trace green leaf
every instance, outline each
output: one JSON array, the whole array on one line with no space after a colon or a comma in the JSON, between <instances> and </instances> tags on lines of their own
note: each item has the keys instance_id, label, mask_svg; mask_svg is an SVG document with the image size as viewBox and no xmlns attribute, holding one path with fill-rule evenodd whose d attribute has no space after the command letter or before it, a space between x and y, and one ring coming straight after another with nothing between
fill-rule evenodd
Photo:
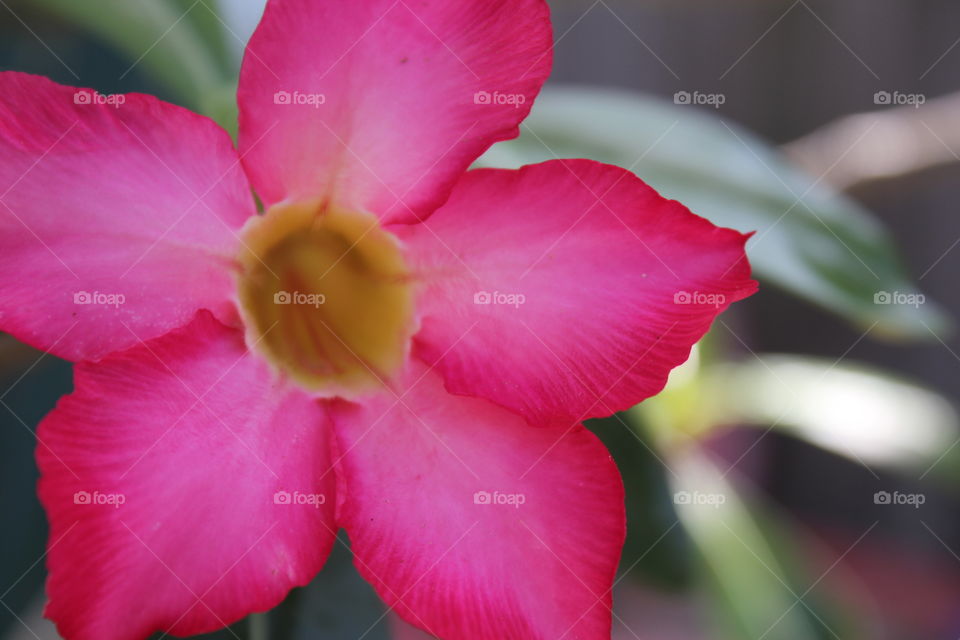
<instances>
[{"instance_id":1,"label":"green leaf","mask_svg":"<svg viewBox=\"0 0 960 640\"><path fill-rule=\"evenodd\" d=\"M239 71L239 62L233 54L235 37L229 33L228 28L220 15L222 0L170 0L175 10L186 17L183 19L191 24L209 52L216 62L221 75L226 78L235 78Z\"/></svg>"},{"instance_id":2,"label":"green leaf","mask_svg":"<svg viewBox=\"0 0 960 640\"><path fill-rule=\"evenodd\" d=\"M225 59L218 36L214 38L206 26L199 30L190 16L196 14L201 22L208 21L200 15L209 11L202 6L183 7L180 0L87 0L80 2L73 0L32 0L31 10L43 9L87 30L111 44L128 57L131 65L130 71L140 65L173 92L184 105L200 110L204 107L205 93L214 91L230 80L226 75Z\"/></svg>"},{"instance_id":3,"label":"green leaf","mask_svg":"<svg viewBox=\"0 0 960 640\"><path fill-rule=\"evenodd\" d=\"M671 535L678 526L671 501L666 468L635 411L589 421L587 425L602 441L613 457L624 483L627 524L627 535L621 557L620 569L627 577L671 591L688 588L692 580L692 569L688 545L682 536Z\"/></svg>"},{"instance_id":4,"label":"green leaf","mask_svg":"<svg viewBox=\"0 0 960 640\"><path fill-rule=\"evenodd\" d=\"M0 637L7 638L8 629L21 629L15 616L23 616L32 601L40 596L45 575L44 564L35 561L42 556L47 533L46 519L36 494L38 474L33 454L38 445L34 432L41 418L53 408L60 396L71 391L71 368L68 363L17 344L5 336L0 336L0 398L0 481L5 489L0 494L0 509L9 525L0 528L0 583L4 584L3 601L4 608L0 608Z\"/></svg>"},{"instance_id":5,"label":"green leaf","mask_svg":"<svg viewBox=\"0 0 960 640\"><path fill-rule=\"evenodd\" d=\"M546 89L523 126L520 138L494 145L480 161L483 166L516 167L559 157L585 157L628 168L668 197L680 200L697 213L722 226L756 232L747 250L759 278L836 312L879 335L924 338L945 326L945 318L934 304L875 304L875 295L882 292L907 295L918 293L900 264L893 242L881 224L858 204L789 165L776 150L748 132L698 108L674 105L642 94L577 87Z\"/></svg>"},{"instance_id":6,"label":"green leaf","mask_svg":"<svg viewBox=\"0 0 960 640\"><path fill-rule=\"evenodd\" d=\"M709 459L692 447L680 454L671 456L669 461L674 473L674 499L679 517L702 563L703 584L720 624L716 637L733 639L760 638L767 640L826 640L836 637L866 637L852 627L856 622L847 618L839 619L840 606L825 606L824 597L813 588L820 583L817 576L808 576L795 561L796 549L789 542L791 535L785 527L777 526L756 507L755 500L746 500Z\"/></svg>"},{"instance_id":7,"label":"green leaf","mask_svg":"<svg viewBox=\"0 0 960 640\"><path fill-rule=\"evenodd\" d=\"M847 362L792 355L763 354L740 363L724 363L706 368L700 387L701 395L711 407L714 421L722 423L753 425L763 429L775 429L866 466L899 471L913 476L937 478L953 487L960 476L960 419L948 401L936 393L871 367Z\"/></svg>"}]
</instances>

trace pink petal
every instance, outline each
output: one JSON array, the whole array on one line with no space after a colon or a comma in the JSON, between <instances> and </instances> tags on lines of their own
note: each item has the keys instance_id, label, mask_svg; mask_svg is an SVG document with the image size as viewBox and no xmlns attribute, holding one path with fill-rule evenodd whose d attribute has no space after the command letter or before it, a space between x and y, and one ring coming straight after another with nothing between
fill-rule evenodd
<instances>
[{"instance_id":1,"label":"pink petal","mask_svg":"<svg viewBox=\"0 0 960 640\"><path fill-rule=\"evenodd\" d=\"M515 171L481 170L468 173L456 187L449 201L424 224L394 229L408 245L413 270L424 286L421 298L422 330L415 339L415 353L441 370L452 393L482 396L523 414L531 421L558 420L573 422L625 409L662 390L670 370L687 359L691 346L704 335L719 312L756 290L743 249L745 235L715 226L673 201L667 201L626 170L583 160L549 162Z\"/></svg>"},{"instance_id":2,"label":"pink petal","mask_svg":"<svg viewBox=\"0 0 960 640\"><path fill-rule=\"evenodd\" d=\"M614 463L599 440L579 424L531 429L520 417L483 400L448 395L437 373L428 371L399 400L388 393L359 406L340 401L332 410L340 456L343 502L338 509L338 521L349 533L358 569L403 619L445 640L601 639L610 637L610 591L625 531L622 483Z\"/></svg>"},{"instance_id":3,"label":"pink petal","mask_svg":"<svg viewBox=\"0 0 960 640\"><path fill-rule=\"evenodd\" d=\"M186 636L212 630L279 603L291 587L306 584L320 569L334 541L334 474L330 472L325 417L315 402L297 390L277 384L261 362L246 352L241 332L219 324L208 312L201 312L193 323L151 343L112 355L97 364L80 363L75 370L75 388L42 423L39 430L40 496L50 520L48 602L46 613L69 640L140 640L157 629Z\"/></svg>"},{"instance_id":4,"label":"pink petal","mask_svg":"<svg viewBox=\"0 0 960 640\"><path fill-rule=\"evenodd\" d=\"M394 220L424 218L445 200L454 181L492 142L515 137L551 67L552 41L547 4L541 0L472 0L463 2L386 0L336 2L329 0L269 0L262 23L249 42L239 83L240 145L249 176L267 205L286 200L320 199Z\"/></svg>"},{"instance_id":5,"label":"pink petal","mask_svg":"<svg viewBox=\"0 0 960 640\"><path fill-rule=\"evenodd\" d=\"M187 324L199 308L208 308L224 319L231 317L233 285L228 268L236 249L236 231L254 211L248 185L228 135L208 119L148 96L134 94L106 97L89 90L62 86L37 76L4 71L0 79L0 328L35 346L71 360L94 359Z\"/></svg>"}]
</instances>

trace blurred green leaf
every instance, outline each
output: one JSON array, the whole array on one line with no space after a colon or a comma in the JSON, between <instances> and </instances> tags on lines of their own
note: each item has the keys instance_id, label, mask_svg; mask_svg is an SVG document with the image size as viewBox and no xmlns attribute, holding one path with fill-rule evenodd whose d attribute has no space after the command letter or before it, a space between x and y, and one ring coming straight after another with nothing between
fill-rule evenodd
<instances>
[{"instance_id":1,"label":"blurred green leaf","mask_svg":"<svg viewBox=\"0 0 960 640\"><path fill-rule=\"evenodd\" d=\"M111 44L130 59L131 69L140 65L177 95L182 104L197 110L203 110L206 92L214 91L230 80L223 65L226 60L222 45L222 35L213 36L209 19L202 15L211 13L195 1L185 8L180 0L68 0L32 0L30 10L43 9L87 30ZM196 16L196 22L190 16Z\"/></svg>"},{"instance_id":2,"label":"blurred green leaf","mask_svg":"<svg viewBox=\"0 0 960 640\"><path fill-rule=\"evenodd\" d=\"M215 121L229 133L236 140L238 129L238 107L236 98L237 88L237 82L233 82L224 84L218 88L206 92L202 97L202 105L197 109Z\"/></svg>"},{"instance_id":3,"label":"blurred green leaf","mask_svg":"<svg viewBox=\"0 0 960 640\"><path fill-rule=\"evenodd\" d=\"M678 528L676 516L669 498L668 471L650 442L646 442L646 431L634 422L640 419L638 414L632 412L589 421L588 426L603 442L614 458L624 483L627 524L627 535L621 557L620 570L629 576L664 589L675 591L688 588L692 581L692 565L688 552L688 546L682 536L673 535Z\"/></svg>"},{"instance_id":4,"label":"blurred green leaf","mask_svg":"<svg viewBox=\"0 0 960 640\"><path fill-rule=\"evenodd\" d=\"M960 420L949 402L938 394L874 368L847 362L793 355L763 354L746 362L714 365L704 372L700 388L712 409L715 421L730 424L743 424L779 430L867 466L879 465L921 476L942 477L954 483L960 476Z\"/></svg>"},{"instance_id":5,"label":"blurred green leaf","mask_svg":"<svg viewBox=\"0 0 960 640\"><path fill-rule=\"evenodd\" d=\"M947 322L935 305L874 304L877 292L912 294L917 290L905 275L890 237L878 222L858 204L787 164L777 151L753 135L698 108L675 105L636 93L580 87L547 89L538 100L518 139L497 144L479 161L484 166L515 167L559 157L585 157L629 168L666 196L678 200L719 225L756 232L747 249L758 276L801 297L842 314L858 325L873 326L877 335L930 338L927 325L935 330Z\"/></svg>"},{"instance_id":6,"label":"blurred green leaf","mask_svg":"<svg viewBox=\"0 0 960 640\"><path fill-rule=\"evenodd\" d=\"M14 343L5 336L0 336L0 396L0 487L0 509L8 526L0 527L0 593L7 608L0 608L0 636L5 637L6 629L20 627L16 617L24 615L25 608L40 595L45 572L42 561L47 533L46 521L35 491L38 474L33 454L38 445L34 433L37 425L46 412L53 408L59 397L71 390L71 366L65 362Z\"/></svg>"},{"instance_id":7,"label":"blurred green leaf","mask_svg":"<svg viewBox=\"0 0 960 640\"><path fill-rule=\"evenodd\" d=\"M851 631L852 620L837 620L838 607L825 611L820 597L808 585L817 584L816 577L803 576L791 559L796 553L769 523L761 524L750 501L744 500L708 458L692 447L670 457L670 464L675 473L673 486L678 515L702 561L704 584L721 625L717 636L738 640L745 638L761 638L765 640L825 640L836 637L851 638L865 636Z\"/></svg>"},{"instance_id":8,"label":"blurred green leaf","mask_svg":"<svg viewBox=\"0 0 960 640\"><path fill-rule=\"evenodd\" d=\"M239 70L238 62L232 54L233 49L230 45L233 36L227 31L227 27L219 15L220 11L221 0L169 0L179 15L184 15L184 21L188 21L194 28L205 46L216 62L221 75L226 78L231 78L236 76ZM237 0L227 0L233 2Z\"/></svg>"}]
</instances>

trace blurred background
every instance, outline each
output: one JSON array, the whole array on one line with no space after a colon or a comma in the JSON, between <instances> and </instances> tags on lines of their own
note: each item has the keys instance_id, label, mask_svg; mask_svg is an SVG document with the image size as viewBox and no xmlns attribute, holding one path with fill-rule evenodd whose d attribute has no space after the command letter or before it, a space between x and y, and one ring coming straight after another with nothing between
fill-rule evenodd
<instances>
[{"instance_id":1,"label":"blurred background","mask_svg":"<svg viewBox=\"0 0 960 640\"><path fill-rule=\"evenodd\" d=\"M512 167L556 157L588 157L619 164L718 224L756 232L748 247L762 292L726 313L662 394L631 411L590 425L610 446L626 480L630 531L615 591L614 638L653 640L874 640L944 640L960 637L960 422L960 347L955 330L960 305L956 284L960 251L960 24L960 4L953 0L552 0L557 57L551 82L518 140L495 146L480 163ZM140 90L194 108L235 129L233 97L240 54L263 6L255 0L0 0L0 69L31 72L107 94ZM34 427L71 386L69 365L0 337L0 639L57 638L41 616L45 519L35 496ZM341 548L315 583L292 594L281 607L211 638L423 638L388 614L352 569L348 552Z\"/></svg>"}]
</instances>

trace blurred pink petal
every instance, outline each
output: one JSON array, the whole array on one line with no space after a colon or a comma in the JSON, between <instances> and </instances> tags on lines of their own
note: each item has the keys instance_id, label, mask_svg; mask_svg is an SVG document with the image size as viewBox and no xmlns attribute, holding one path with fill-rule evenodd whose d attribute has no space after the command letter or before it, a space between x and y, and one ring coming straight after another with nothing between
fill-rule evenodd
<instances>
[{"instance_id":1,"label":"blurred pink petal","mask_svg":"<svg viewBox=\"0 0 960 640\"><path fill-rule=\"evenodd\" d=\"M529 427L520 417L483 400L447 395L437 374L420 365L410 378L401 403L386 394L363 404L336 403L332 413L341 459L343 505L338 511L338 522L349 533L359 572L373 584L382 598L406 620L445 639L506 638L542 639L610 637L610 590L625 531L623 490L616 467L600 440L580 425L559 424L538 429Z\"/></svg>"},{"instance_id":2,"label":"blurred pink petal","mask_svg":"<svg viewBox=\"0 0 960 640\"><path fill-rule=\"evenodd\" d=\"M312 0L274 0L268 4L264 18L248 45L240 81L240 149L252 183L268 206L278 202L317 199L357 210L373 211L389 221L425 218L446 199L453 184L478 156L496 141L516 137L552 64L552 38L547 4L541 0L473 0L469 2L400 2L389 0L338 3Z\"/></svg>"},{"instance_id":3,"label":"blurred pink petal","mask_svg":"<svg viewBox=\"0 0 960 640\"><path fill-rule=\"evenodd\" d=\"M756 290L743 249L746 236L732 230L718 228L676 202L667 200L624 169L585 160L562 160L526 167L518 171L480 170L469 172L457 185L450 200L423 225L397 228L398 236L408 244L415 274L425 287L419 303L423 329L415 338L416 354L442 371L450 392L485 397L536 422L555 420L577 421L626 409L661 390L671 369L687 360L691 346L703 336L719 313Z\"/></svg>"},{"instance_id":4,"label":"blurred pink petal","mask_svg":"<svg viewBox=\"0 0 960 640\"><path fill-rule=\"evenodd\" d=\"M236 232L255 211L246 179L228 135L208 119L149 96L133 94L110 97L123 103L99 104L96 92L59 85L44 78L13 72L1 72L0 81L0 328L32 345L71 360L95 359L187 324L199 308L207 308L226 321L233 316L233 280L227 268L238 248Z\"/></svg>"},{"instance_id":5,"label":"blurred pink petal","mask_svg":"<svg viewBox=\"0 0 960 640\"><path fill-rule=\"evenodd\" d=\"M721 311L754 291L741 235L695 216L622 169L583 160L551 162L514 171L464 171L491 143L515 136L550 68L552 47L547 5L542 0L400 1L271 0L246 52L239 92L241 160L224 131L199 116L144 95L105 97L17 73L0 73L0 201L0 329L75 361L76 389L40 425L40 494L50 520L48 613L68 640L139 640L155 630L184 635L209 631L273 606L320 570L340 525L348 530L361 572L406 620L449 639L610 638L612 582L624 535L623 485L607 450L579 421L627 408L656 393ZM284 285L331 288L330 301L295 307ZM250 183L267 207L256 217ZM297 377L302 362L318 375Z\"/></svg>"},{"instance_id":6,"label":"blurred pink petal","mask_svg":"<svg viewBox=\"0 0 960 640\"><path fill-rule=\"evenodd\" d=\"M280 602L291 587L308 583L320 569L334 541L334 483L321 408L298 389L272 380L264 365L245 350L241 333L222 325L203 311L193 323L162 338L94 363L76 366L76 391L63 399L39 426L40 496L51 522L47 613L65 638L99 640L142 638L159 629L185 636L215 630L254 611L268 610Z\"/></svg>"}]
</instances>

